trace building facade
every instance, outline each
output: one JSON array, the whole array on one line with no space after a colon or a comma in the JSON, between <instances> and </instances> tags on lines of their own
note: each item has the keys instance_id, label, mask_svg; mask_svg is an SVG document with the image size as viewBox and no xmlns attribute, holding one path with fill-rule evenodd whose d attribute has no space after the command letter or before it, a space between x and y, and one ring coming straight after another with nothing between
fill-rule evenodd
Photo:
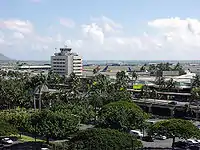
<instances>
[{"instance_id":1,"label":"building facade","mask_svg":"<svg viewBox=\"0 0 200 150\"><path fill-rule=\"evenodd\" d=\"M59 53L55 53L54 56L51 56L51 68L54 72L59 74L62 75L69 75L73 72L78 76L82 76L82 58L78 54L74 53L71 52L72 49L70 48L64 47L66 48L60 48L60 52Z\"/></svg>"}]
</instances>

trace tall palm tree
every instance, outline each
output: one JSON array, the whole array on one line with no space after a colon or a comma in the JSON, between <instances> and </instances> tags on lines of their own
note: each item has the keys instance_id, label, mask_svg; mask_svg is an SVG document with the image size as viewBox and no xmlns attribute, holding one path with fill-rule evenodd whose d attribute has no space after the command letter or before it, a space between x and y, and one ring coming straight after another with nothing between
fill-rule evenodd
<instances>
[{"instance_id":1,"label":"tall palm tree","mask_svg":"<svg viewBox=\"0 0 200 150\"><path fill-rule=\"evenodd\" d=\"M133 83L134 85L138 77L137 73L134 71L132 72L131 73L132 85L133 88Z\"/></svg>"},{"instance_id":2,"label":"tall palm tree","mask_svg":"<svg viewBox=\"0 0 200 150\"><path fill-rule=\"evenodd\" d=\"M193 88L198 87L200 87L200 79L199 75L196 75L193 80L192 82L192 86Z\"/></svg>"},{"instance_id":3,"label":"tall palm tree","mask_svg":"<svg viewBox=\"0 0 200 150\"><path fill-rule=\"evenodd\" d=\"M200 94L200 88L196 87L194 88L192 88L191 95L191 99L189 103L189 107L191 103L191 101L193 101L197 102L197 108L199 112L199 108ZM196 119L200 118L199 117L198 115L199 113L198 111L196 114Z\"/></svg>"}]
</instances>

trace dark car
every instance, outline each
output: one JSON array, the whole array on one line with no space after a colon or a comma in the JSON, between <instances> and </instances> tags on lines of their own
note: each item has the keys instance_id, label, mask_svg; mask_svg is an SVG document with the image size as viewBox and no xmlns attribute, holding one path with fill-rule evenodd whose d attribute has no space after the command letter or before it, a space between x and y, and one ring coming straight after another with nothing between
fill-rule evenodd
<instances>
[{"instance_id":1,"label":"dark car","mask_svg":"<svg viewBox=\"0 0 200 150\"><path fill-rule=\"evenodd\" d=\"M154 142L154 139L150 136L145 136L141 138L143 139L141 140L148 142Z\"/></svg>"},{"instance_id":2,"label":"dark car","mask_svg":"<svg viewBox=\"0 0 200 150\"><path fill-rule=\"evenodd\" d=\"M174 143L174 148L176 148L177 150L177 148L181 150L181 149L184 150L200 150L200 148L198 144L194 144L182 141L179 141Z\"/></svg>"},{"instance_id":3,"label":"dark car","mask_svg":"<svg viewBox=\"0 0 200 150\"><path fill-rule=\"evenodd\" d=\"M176 148L180 148L184 150L189 148L189 144L185 142L181 141L177 141L179 142L176 142L172 145Z\"/></svg>"},{"instance_id":4,"label":"dark car","mask_svg":"<svg viewBox=\"0 0 200 150\"><path fill-rule=\"evenodd\" d=\"M167 103L170 105L177 105L177 102L172 101L172 102Z\"/></svg>"}]
</instances>

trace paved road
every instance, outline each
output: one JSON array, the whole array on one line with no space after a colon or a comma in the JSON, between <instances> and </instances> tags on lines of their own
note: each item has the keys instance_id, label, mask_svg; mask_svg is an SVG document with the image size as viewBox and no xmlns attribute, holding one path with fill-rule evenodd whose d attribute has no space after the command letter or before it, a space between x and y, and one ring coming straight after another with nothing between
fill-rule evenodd
<instances>
[{"instance_id":1,"label":"paved road","mask_svg":"<svg viewBox=\"0 0 200 150\"><path fill-rule=\"evenodd\" d=\"M142 141L144 147L159 147L166 148L170 148L172 144L172 139L167 139L165 140L154 140L154 142L148 142ZM176 141L180 141L181 140L177 138Z\"/></svg>"},{"instance_id":2,"label":"paved road","mask_svg":"<svg viewBox=\"0 0 200 150\"><path fill-rule=\"evenodd\" d=\"M144 102L148 102L158 104L168 104L170 102L176 102L177 104L175 105L184 106L187 104L189 104L189 102L183 102L168 100L164 100L150 99L138 99L140 100L136 99L133 99L133 101Z\"/></svg>"}]
</instances>

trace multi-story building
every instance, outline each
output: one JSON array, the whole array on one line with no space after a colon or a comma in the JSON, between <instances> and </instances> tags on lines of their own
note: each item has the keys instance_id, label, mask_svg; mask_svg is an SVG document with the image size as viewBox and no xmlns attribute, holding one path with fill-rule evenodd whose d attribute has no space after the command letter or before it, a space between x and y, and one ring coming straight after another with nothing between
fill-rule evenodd
<instances>
[{"instance_id":1,"label":"multi-story building","mask_svg":"<svg viewBox=\"0 0 200 150\"><path fill-rule=\"evenodd\" d=\"M59 74L62 75L70 75L73 71L77 76L81 76L82 74L82 58L78 54L74 53L71 52L72 49L70 48L64 47L66 48L60 48L60 52L59 53L55 53L54 56L51 56L51 68L54 72Z\"/></svg>"}]
</instances>

